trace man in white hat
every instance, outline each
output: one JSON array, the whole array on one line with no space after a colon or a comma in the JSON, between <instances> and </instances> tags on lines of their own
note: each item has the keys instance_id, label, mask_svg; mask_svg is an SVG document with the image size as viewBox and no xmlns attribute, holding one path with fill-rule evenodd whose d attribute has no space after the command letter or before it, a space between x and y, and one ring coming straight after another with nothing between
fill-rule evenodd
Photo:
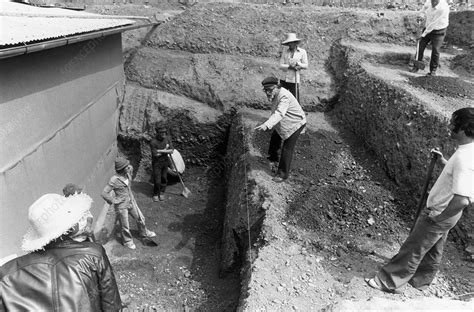
<instances>
[{"instance_id":1,"label":"man in white hat","mask_svg":"<svg viewBox=\"0 0 474 312\"><path fill-rule=\"evenodd\" d=\"M109 260L103 247L97 243L86 241L80 238L87 227L87 220L92 201L88 195L80 193L67 197L56 194L47 194L42 196L29 207L28 216L30 227L24 236L21 248L28 254L12 260L0 267L0 311L118 311L123 307L114 275Z\"/></svg>"},{"instance_id":2,"label":"man in white hat","mask_svg":"<svg viewBox=\"0 0 474 312\"><path fill-rule=\"evenodd\" d=\"M281 44L289 48L283 51L280 60L280 69L282 69L284 73L284 78L280 80L280 85L291 92L299 102L299 84L301 80L300 75L300 71L308 68L308 60L306 51L298 46L302 39L297 38L296 33L288 33L286 38Z\"/></svg>"}]
</instances>

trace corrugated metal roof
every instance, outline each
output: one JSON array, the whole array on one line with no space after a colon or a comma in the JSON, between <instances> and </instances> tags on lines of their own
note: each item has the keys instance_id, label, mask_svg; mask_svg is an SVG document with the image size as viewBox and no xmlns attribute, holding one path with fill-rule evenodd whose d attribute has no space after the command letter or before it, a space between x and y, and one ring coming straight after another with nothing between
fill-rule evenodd
<instances>
[{"instance_id":1,"label":"corrugated metal roof","mask_svg":"<svg viewBox=\"0 0 474 312\"><path fill-rule=\"evenodd\" d=\"M109 16L102 15L58 8L47 8L37 7L19 3L8 2L0 1L0 46L8 46L37 41L59 38L66 36L113 28L121 26L133 24L134 20L116 18Z\"/></svg>"}]
</instances>

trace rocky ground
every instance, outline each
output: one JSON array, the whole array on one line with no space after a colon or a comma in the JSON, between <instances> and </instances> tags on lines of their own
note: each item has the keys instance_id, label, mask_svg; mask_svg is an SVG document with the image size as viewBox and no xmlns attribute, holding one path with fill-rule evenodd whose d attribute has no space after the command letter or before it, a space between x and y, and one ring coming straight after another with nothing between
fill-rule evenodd
<instances>
[{"instance_id":1,"label":"rocky ground","mask_svg":"<svg viewBox=\"0 0 474 312\"><path fill-rule=\"evenodd\" d=\"M141 169L140 182L134 187L151 229L157 231L158 247L139 246L136 251L127 250L114 239L107 244L123 298L131 311L231 311L237 309L239 295L251 298L241 307L251 311L318 311L374 310L374 306L364 306L364 301L375 304L375 310L386 309L387 299L419 305L409 300L423 298L432 300L423 307L456 307L448 298L468 300L472 297L474 266L460 249L458 241L449 240L442 269L435 284L423 293L408 287L403 295L383 294L369 288L362 281L396 252L406 236L411 225L417 198L386 177L374 156L364 149L364 144L347 131L328 110L327 114L313 113L309 115L309 131L301 137L295 156L293 175L289 182L277 185L273 183L263 156L268 144L268 133L252 135L252 145L261 154L258 162L253 164L258 183L266 187L276 209L268 213L266 230L254 263L255 273L247 293L241 293L237 274L220 277L218 269L223 200L222 180L205 173L201 166L185 172L185 181L194 194L188 199L181 197L179 183L170 187L165 202L153 203L150 199L151 185L146 179L146 171ZM342 37L361 42L376 54L378 43L410 46L414 44L419 29L413 12L399 14L398 10L378 11L296 6L219 4L197 5L189 7L167 2L161 7L137 6L94 6L87 9L104 14L145 15L172 19L150 34L146 28L124 34L124 47L129 85L146 88L148 92L155 92L154 88L192 98L219 110L225 110L233 101L245 106L246 97L263 99L259 85L240 85L248 72L255 76L267 74L261 66L276 62L281 47L279 43L287 31L296 31L305 35L304 46L310 54L312 69L306 73L303 92L306 108L317 109L335 97L335 88L327 70L326 59L333 41ZM438 94L465 100L473 99L471 82L451 76L431 77L407 74L408 80L414 87ZM472 54L456 50L455 69L472 76ZM205 85L206 90L193 94L193 86L179 91L179 86L188 86L193 83L184 80L198 73L197 86ZM126 128L122 127L122 135L132 137ZM347 308L345 300L358 301ZM249 118L249 127L258 121ZM210 159L207 172L213 172ZM168 71L161 73L159 67L166 67ZM263 119L267 112L257 112ZM293 30L284 25L295 25ZM382 73L387 69L383 67L378 69ZM444 299L443 303L433 299Z\"/></svg>"}]
</instances>

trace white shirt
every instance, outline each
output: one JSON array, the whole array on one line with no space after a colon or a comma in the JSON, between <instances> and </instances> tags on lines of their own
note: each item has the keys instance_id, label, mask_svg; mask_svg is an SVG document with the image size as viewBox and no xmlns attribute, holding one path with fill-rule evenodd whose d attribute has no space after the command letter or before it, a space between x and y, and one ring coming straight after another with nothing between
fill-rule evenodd
<instances>
[{"instance_id":1,"label":"white shirt","mask_svg":"<svg viewBox=\"0 0 474 312\"><path fill-rule=\"evenodd\" d=\"M308 69L308 61L307 54L305 50L297 46L292 57L292 53L289 49L283 50L280 60L280 67L283 71L285 76L283 80L290 83L300 83L300 71L298 70L289 69L290 59L293 59L303 69Z\"/></svg>"},{"instance_id":2,"label":"white shirt","mask_svg":"<svg viewBox=\"0 0 474 312\"><path fill-rule=\"evenodd\" d=\"M426 16L425 29L422 35L423 38L428 34L434 30L438 30L443 29L448 27L449 23L449 13L450 9L448 4L445 0L441 0L434 9L431 4L431 0L426 0L425 4L421 10Z\"/></svg>"},{"instance_id":3,"label":"white shirt","mask_svg":"<svg viewBox=\"0 0 474 312\"><path fill-rule=\"evenodd\" d=\"M465 196L474 201L474 143L466 144L460 145L448 161L437 180L430 191L427 201L427 207L429 207L439 215L444 210L455 195ZM460 219L462 212L452 218Z\"/></svg>"}]
</instances>

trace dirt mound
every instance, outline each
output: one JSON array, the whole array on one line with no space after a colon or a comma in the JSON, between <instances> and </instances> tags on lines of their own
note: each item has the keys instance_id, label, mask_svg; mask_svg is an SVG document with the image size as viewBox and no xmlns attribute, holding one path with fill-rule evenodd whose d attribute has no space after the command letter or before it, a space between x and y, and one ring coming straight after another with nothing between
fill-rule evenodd
<instances>
[{"instance_id":1,"label":"dirt mound","mask_svg":"<svg viewBox=\"0 0 474 312\"><path fill-rule=\"evenodd\" d=\"M239 55L243 54L257 56L273 57L278 56L281 49L281 41L287 32L297 32L300 37L304 38L303 47L308 50L308 55L311 60L323 59L333 40L343 37L347 37L357 40L375 42L386 42L403 44L414 42L418 29L416 21L416 13L407 11L397 12L386 11L382 14L372 11L328 8L309 6L288 7L264 5L236 4L221 4L196 5L161 27L157 33L151 38L150 45L156 47L184 50L196 53L219 53Z\"/></svg>"},{"instance_id":2,"label":"dirt mound","mask_svg":"<svg viewBox=\"0 0 474 312\"><path fill-rule=\"evenodd\" d=\"M456 77L430 76L422 76L418 77L413 77L409 78L410 83L415 86L419 87L444 97L452 97L459 98L474 99L474 84L467 82Z\"/></svg>"}]
</instances>

